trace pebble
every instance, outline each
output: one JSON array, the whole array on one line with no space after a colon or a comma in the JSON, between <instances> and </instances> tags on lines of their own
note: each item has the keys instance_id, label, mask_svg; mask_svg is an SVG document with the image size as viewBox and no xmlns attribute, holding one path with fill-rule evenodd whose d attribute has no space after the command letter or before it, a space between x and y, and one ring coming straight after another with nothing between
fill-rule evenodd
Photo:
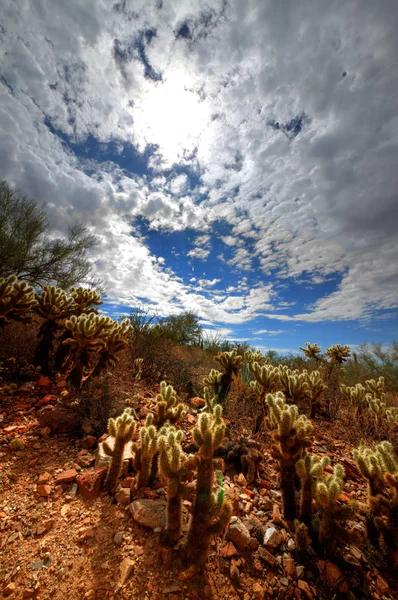
<instances>
[{"instance_id":1,"label":"pebble","mask_svg":"<svg viewBox=\"0 0 398 600\"><path fill-rule=\"evenodd\" d=\"M114 544L117 546L121 546L121 545L123 541L123 534L122 532L118 532L114 535L113 540Z\"/></svg>"}]
</instances>

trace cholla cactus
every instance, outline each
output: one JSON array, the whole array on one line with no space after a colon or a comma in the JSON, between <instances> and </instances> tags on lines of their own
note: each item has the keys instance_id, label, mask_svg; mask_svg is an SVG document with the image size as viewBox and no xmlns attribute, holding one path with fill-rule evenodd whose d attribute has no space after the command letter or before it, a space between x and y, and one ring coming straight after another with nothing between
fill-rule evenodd
<instances>
[{"instance_id":1,"label":"cholla cactus","mask_svg":"<svg viewBox=\"0 0 398 600\"><path fill-rule=\"evenodd\" d=\"M157 414L155 418L155 424L158 430L167 422L173 425L177 424L184 416L184 405L181 403L177 403L176 393L172 385L168 385L164 380L160 384L160 391L156 398L157 404Z\"/></svg>"},{"instance_id":2,"label":"cholla cactus","mask_svg":"<svg viewBox=\"0 0 398 600\"><path fill-rule=\"evenodd\" d=\"M177 432L173 426L166 426L159 434L158 442L159 454L159 470L161 475L167 479L167 510L166 533L165 543L168 545L174 546L181 536L182 516L182 499L191 492L191 489L183 484L184 480L192 471L194 464L183 451L181 447L181 442L183 435L182 431Z\"/></svg>"},{"instance_id":3,"label":"cholla cactus","mask_svg":"<svg viewBox=\"0 0 398 600\"><path fill-rule=\"evenodd\" d=\"M322 394L327 388L328 386L325 384L319 371L316 370L307 375L307 381L309 389L311 409L310 415L313 419L319 411L320 405L320 398Z\"/></svg>"},{"instance_id":4,"label":"cholla cactus","mask_svg":"<svg viewBox=\"0 0 398 600\"><path fill-rule=\"evenodd\" d=\"M270 364L270 362L268 358L267 358L258 350L255 352L249 349L244 354L244 360L246 364L252 363L256 362L257 363L261 366L265 364Z\"/></svg>"},{"instance_id":5,"label":"cholla cactus","mask_svg":"<svg viewBox=\"0 0 398 600\"><path fill-rule=\"evenodd\" d=\"M220 363L224 370L221 379L220 387L217 394L218 400L222 405L229 392L233 379L239 372L240 367L243 360L242 356L238 355L236 349L235 349L230 352L222 352L215 356L215 360Z\"/></svg>"},{"instance_id":6,"label":"cholla cactus","mask_svg":"<svg viewBox=\"0 0 398 600\"><path fill-rule=\"evenodd\" d=\"M365 382L366 388L369 393L375 398L379 398L385 401L385 382L384 377L381 376L377 381L373 379L367 380Z\"/></svg>"},{"instance_id":7,"label":"cholla cactus","mask_svg":"<svg viewBox=\"0 0 398 600\"><path fill-rule=\"evenodd\" d=\"M294 522L296 515L295 488L295 464L313 444L313 426L305 415L299 415L297 406L286 404L284 395L279 392L275 394L267 394L266 399L270 412L268 423L274 442L271 449L273 457L278 460L281 476L281 486L284 518L288 521Z\"/></svg>"},{"instance_id":8,"label":"cholla cactus","mask_svg":"<svg viewBox=\"0 0 398 600\"><path fill-rule=\"evenodd\" d=\"M106 347L105 336L106 332L110 332L115 323L110 317L97 315L94 313L83 314L78 317L73 315L65 323L66 329L70 330L72 337L64 341L63 344L68 345L71 350L71 357L73 361L73 367L68 376L68 381L75 387L80 387L83 377L84 371L89 365L90 357L100 349Z\"/></svg>"},{"instance_id":9,"label":"cholla cactus","mask_svg":"<svg viewBox=\"0 0 398 600\"><path fill-rule=\"evenodd\" d=\"M203 379L204 385L212 390L214 398L218 399L221 391L222 385L222 381L223 373L215 369L211 369L209 375Z\"/></svg>"},{"instance_id":10,"label":"cholla cactus","mask_svg":"<svg viewBox=\"0 0 398 600\"><path fill-rule=\"evenodd\" d=\"M124 450L128 442L132 440L136 428L136 424L131 414L131 408L126 408L122 415L115 419L109 419L108 424L108 434L114 438L114 443L112 446L106 439L103 443L103 448L105 453L112 458L105 483L105 488L114 493L116 488L118 479L121 472Z\"/></svg>"},{"instance_id":11,"label":"cholla cactus","mask_svg":"<svg viewBox=\"0 0 398 600\"><path fill-rule=\"evenodd\" d=\"M214 452L222 443L225 432L225 425L222 420L222 407L218 404L214 409L213 414L202 413L199 418L198 426L193 429L193 439L199 449L197 455L197 478L195 499L192 509L192 513L187 542L188 557L191 564L202 566L206 560L211 539L215 535L223 532L228 525L232 511L230 503L226 500L223 488L219 487L218 492L213 492L214 480Z\"/></svg>"},{"instance_id":12,"label":"cholla cactus","mask_svg":"<svg viewBox=\"0 0 398 600\"><path fill-rule=\"evenodd\" d=\"M326 350L326 354L327 354L332 364L341 364L345 362L349 358L351 353L350 349L348 345L342 346L339 344L335 344L330 347Z\"/></svg>"},{"instance_id":13,"label":"cholla cactus","mask_svg":"<svg viewBox=\"0 0 398 600\"><path fill-rule=\"evenodd\" d=\"M208 413L212 414L216 405L217 405L217 396L213 395L210 391L208 387L204 387L203 396L206 403L206 408Z\"/></svg>"},{"instance_id":14,"label":"cholla cactus","mask_svg":"<svg viewBox=\"0 0 398 600\"><path fill-rule=\"evenodd\" d=\"M344 384L340 384L340 390L343 395L355 408L357 412L362 412L366 409L368 405L367 401L368 397L368 393L366 389L362 384L359 383L354 386L350 387Z\"/></svg>"},{"instance_id":15,"label":"cholla cactus","mask_svg":"<svg viewBox=\"0 0 398 600\"><path fill-rule=\"evenodd\" d=\"M358 503L353 501L350 502L346 505L339 504L338 500L344 486L344 467L339 464L334 467L334 471L333 475L328 475L316 480L315 498L318 509L319 517L313 522L318 533L320 547L325 548L327 554L333 552L335 544L338 540L344 542L351 542L355 540L354 534L345 529L342 522L353 518L358 509Z\"/></svg>"},{"instance_id":16,"label":"cholla cactus","mask_svg":"<svg viewBox=\"0 0 398 600\"><path fill-rule=\"evenodd\" d=\"M377 445L374 450L363 445L353 453L361 473L368 480L368 497L369 507L366 519L367 530L369 539L375 546L379 545L380 537L387 555L394 561L398 560L397 554L398 546L398 462L394 454L392 443L385 441Z\"/></svg>"},{"instance_id":17,"label":"cholla cactus","mask_svg":"<svg viewBox=\"0 0 398 600\"><path fill-rule=\"evenodd\" d=\"M157 432L155 426L152 424L153 420L153 416L150 412L147 416L145 425L141 428L139 433L140 439L139 443L133 444L134 460L134 467L138 474L136 489L140 489L148 486L153 461L158 449L158 445Z\"/></svg>"},{"instance_id":18,"label":"cholla cactus","mask_svg":"<svg viewBox=\"0 0 398 600\"><path fill-rule=\"evenodd\" d=\"M133 361L132 372L132 376L134 380L134 381L138 381L141 379L143 370L143 358L137 358Z\"/></svg>"},{"instance_id":19,"label":"cholla cactus","mask_svg":"<svg viewBox=\"0 0 398 600\"><path fill-rule=\"evenodd\" d=\"M44 320L39 329L38 337L40 338L35 350L35 364L41 367L43 373L47 374L50 372L49 365L50 355L53 349L53 343L57 332L61 327L66 318L70 317L72 313L73 299L67 295L65 291L55 286L46 285L37 296L37 303L34 308L35 312Z\"/></svg>"},{"instance_id":20,"label":"cholla cactus","mask_svg":"<svg viewBox=\"0 0 398 600\"><path fill-rule=\"evenodd\" d=\"M71 304L67 315L68 317L74 315L78 317L82 314L94 313L98 315L98 309L95 307L102 304L101 298L99 293L86 288L76 288L72 287L69 291ZM59 345L55 355L55 369L61 372L70 351L69 346L62 343L66 340L73 337L71 330L66 328L58 339Z\"/></svg>"},{"instance_id":21,"label":"cholla cactus","mask_svg":"<svg viewBox=\"0 0 398 600\"><path fill-rule=\"evenodd\" d=\"M312 504L316 481L322 475L324 470L330 463L329 457L325 456L322 459L315 455L311 455L307 454L295 464L297 474L300 479L301 485L300 493L301 492L299 520L305 524L310 532L312 529Z\"/></svg>"},{"instance_id":22,"label":"cholla cactus","mask_svg":"<svg viewBox=\"0 0 398 600\"><path fill-rule=\"evenodd\" d=\"M255 361L247 364L249 369L255 379L255 381L250 384L255 394L258 403L260 407L260 411L255 420L253 431L254 434L261 430L264 420L265 414L265 398L267 393L277 391L280 385L280 371L278 367L275 367L270 364L261 364Z\"/></svg>"},{"instance_id":23,"label":"cholla cactus","mask_svg":"<svg viewBox=\"0 0 398 600\"><path fill-rule=\"evenodd\" d=\"M35 296L33 287L29 286L25 281L18 281L16 275L12 275L7 278L0 278L0 329L3 329L6 324L13 320L26 323L31 322L32 318L31 309L35 307L37 302Z\"/></svg>"},{"instance_id":24,"label":"cholla cactus","mask_svg":"<svg viewBox=\"0 0 398 600\"><path fill-rule=\"evenodd\" d=\"M303 352L307 358L317 361L321 360L321 350L317 343L312 344L308 342L306 342L306 347L300 347L300 348Z\"/></svg>"},{"instance_id":25,"label":"cholla cactus","mask_svg":"<svg viewBox=\"0 0 398 600\"><path fill-rule=\"evenodd\" d=\"M98 354L99 358L92 375L99 376L107 369L114 366L119 360L117 354L127 346L128 342L128 336L132 329L132 327L127 319L119 323L114 320L111 329L105 328L99 334L104 343L99 349Z\"/></svg>"}]
</instances>

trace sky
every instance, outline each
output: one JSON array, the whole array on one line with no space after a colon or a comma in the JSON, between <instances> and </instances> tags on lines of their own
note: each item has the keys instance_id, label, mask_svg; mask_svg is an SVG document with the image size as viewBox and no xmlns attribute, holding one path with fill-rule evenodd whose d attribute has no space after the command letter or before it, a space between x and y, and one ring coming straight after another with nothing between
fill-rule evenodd
<instances>
[{"instance_id":1,"label":"sky","mask_svg":"<svg viewBox=\"0 0 398 600\"><path fill-rule=\"evenodd\" d=\"M62 237L77 219L98 236L100 243L92 256L94 270L107 284L106 312L115 316L127 313L129 307L140 306L164 316L188 310L195 312L208 335L216 332L232 340L245 341L262 350L295 351L308 340L324 347L337 343L355 346L365 341L389 343L398 337L398 7L396 0L176 0L3 0L0 18L0 177L45 205L55 235Z\"/></svg>"}]
</instances>

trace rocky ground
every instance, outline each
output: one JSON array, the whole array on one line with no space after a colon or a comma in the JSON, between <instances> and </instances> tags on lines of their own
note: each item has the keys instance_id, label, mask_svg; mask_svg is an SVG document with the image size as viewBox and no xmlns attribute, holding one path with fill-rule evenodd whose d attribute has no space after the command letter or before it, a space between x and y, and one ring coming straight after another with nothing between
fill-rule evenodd
<instances>
[{"instance_id":1,"label":"rocky ground","mask_svg":"<svg viewBox=\"0 0 398 600\"><path fill-rule=\"evenodd\" d=\"M159 543L164 508L165 492L161 482L138 498L129 496L132 473L126 472L116 500L100 490L105 471L98 460L97 439L91 435L79 440L67 433L54 433L54 421L40 415L58 410L66 390L44 378L37 382L23 384L12 390L6 387L0 393L0 589L3 597L72 600L84 598L94 600L113 598L170 600L203 598L257 600L265 598L294 599L340 598L385 600L397 598L397 581L385 569L382 559L367 549L366 544L342 548L333 562L314 555L303 564L297 560L293 536L281 518L281 499L275 465L265 442L258 480L248 486L243 474L226 469L223 486L235 509L226 537L214 541L205 572L193 576L180 561L177 549L172 557ZM355 499L365 503L366 487L351 458L351 449L341 441L337 425L331 431L329 423L318 422L315 449L319 455L328 454L334 463L342 462L346 470L346 486L341 502ZM142 421L150 408L152 394L137 388L127 401ZM189 432L197 419L201 401L192 399L182 425L187 433L186 444L190 442ZM364 523L361 515L351 526L364 536ZM12 450L10 445L14 437L22 440L25 448ZM186 520L191 502L185 500ZM238 426L230 423L230 430Z\"/></svg>"}]
</instances>

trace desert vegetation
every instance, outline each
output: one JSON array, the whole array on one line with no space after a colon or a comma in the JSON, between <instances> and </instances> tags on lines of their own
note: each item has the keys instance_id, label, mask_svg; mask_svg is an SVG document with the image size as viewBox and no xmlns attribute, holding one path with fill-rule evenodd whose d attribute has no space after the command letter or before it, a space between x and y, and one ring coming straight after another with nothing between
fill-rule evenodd
<instances>
[{"instance_id":1,"label":"desert vegetation","mask_svg":"<svg viewBox=\"0 0 398 600\"><path fill-rule=\"evenodd\" d=\"M12 273L0 281L1 370L0 397L2 416L0 439L5 478L0 505L5 543L30 546L29 536L14 537L10 499L16 464L22 476L36 443L44 450L65 441L73 454L76 441L83 448L78 456L79 471L72 467L57 474L64 495L69 490L69 502L96 507L107 501L138 526L151 529L142 566L176 578L176 588L190 598L215 597L224 589L230 598L312 598L345 597L394 598L398 565L398 425L396 344L388 352L379 346L365 346L353 355L349 347L336 344L322 352L317 343L307 343L296 356L264 355L244 344L234 346L221 338L203 338L198 318L192 313L160 319L137 308L120 322L101 314L101 294L83 286L64 289L45 283L39 291ZM122 590L125 598L142 598L144 573L134 575L136 561L123 554L128 531L121 531L122 548L109 559L114 566L123 555L109 587L99 575L89 590L76 581L81 598L113 597ZM49 508L56 504L54 491L39 472L33 496ZM22 584L17 571L2 569L3 595L12 595ZM25 597L44 598L38 577L21 589ZM205 566L211 563L217 574L211 586ZM145 597L171 597L169 592L158 595L149 587ZM55 597L58 588L42 575ZM88 551L94 551L95 539L87 538ZM102 542L115 547L111 536L107 541L105 527ZM96 448L96 457L87 451Z\"/></svg>"}]
</instances>

